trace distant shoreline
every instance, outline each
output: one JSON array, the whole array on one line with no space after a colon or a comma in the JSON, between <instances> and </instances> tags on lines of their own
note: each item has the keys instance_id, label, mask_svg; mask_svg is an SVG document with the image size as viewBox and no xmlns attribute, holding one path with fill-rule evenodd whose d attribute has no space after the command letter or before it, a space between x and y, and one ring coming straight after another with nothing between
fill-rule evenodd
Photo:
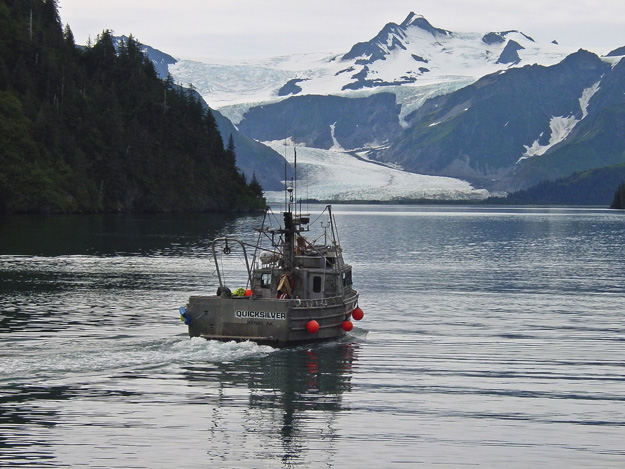
<instances>
[{"instance_id":1,"label":"distant shoreline","mask_svg":"<svg viewBox=\"0 0 625 469\"><path fill-rule=\"evenodd\" d=\"M504 198L490 198L481 200L449 200L427 199L411 199L389 200L334 200L330 199L326 200L310 199L300 200L296 203L309 204L358 205L496 205L543 207L594 207L609 208L608 206L595 204L535 204L512 202L506 202Z\"/></svg>"}]
</instances>

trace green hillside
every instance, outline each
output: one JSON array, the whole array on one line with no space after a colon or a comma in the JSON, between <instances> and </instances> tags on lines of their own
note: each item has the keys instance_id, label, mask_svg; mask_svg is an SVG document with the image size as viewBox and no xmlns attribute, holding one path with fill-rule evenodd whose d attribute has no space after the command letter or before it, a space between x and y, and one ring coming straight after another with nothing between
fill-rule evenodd
<instances>
[{"instance_id":1,"label":"green hillside","mask_svg":"<svg viewBox=\"0 0 625 469\"><path fill-rule=\"evenodd\" d=\"M0 0L0 212L66 212L250 210L263 206L262 193L256 182L250 186L236 166L234 148L225 149L213 117L191 93L157 77L154 66L141 52L140 44L131 38L116 52L110 32L105 31L84 49L76 48L70 28L62 30L56 0Z\"/></svg>"}]
</instances>

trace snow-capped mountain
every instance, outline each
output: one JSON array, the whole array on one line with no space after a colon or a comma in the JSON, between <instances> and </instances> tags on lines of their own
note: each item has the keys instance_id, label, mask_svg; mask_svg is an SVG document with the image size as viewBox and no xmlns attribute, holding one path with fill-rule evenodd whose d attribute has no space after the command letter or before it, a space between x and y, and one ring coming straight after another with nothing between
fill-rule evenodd
<instances>
[{"instance_id":1,"label":"snow-capped mountain","mask_svg":"<svg viewBox=\"0 0 625 469\"><path fill-rule=\"evenodd\" d=\"M483 198L487 193L482 188L505 192L551 177L550 173L566 176L568 168L589 168L591 164L565 162L557 172L540 163L561 150L592 118L593 103L599 99L600 80L619 59L606 60L589 53L564 61L573 51L556 43L538 43L520 31L457 33L432 26L424 17L411 13L401 24L389 23L370 41L357 43L347 52L325 56L304 54L246 63L212 64L181 60L169 68L177 83L191 83L209 104L230 119L243 134L277 149L276 141L293 141L306 161L298 172L309 188L308 196L320 199L385 200L397 198L464 199ZM617 156L595 160L619 161ZM404 168L421 174L405 175Z\"/></svg>"},{"instance_id":2,"label":"snow-capped mountain","mask_svg":"<svg viewBox=\"0 0 625 469\"><path fill-rule=\"evenodd\" d=\"M182 59L169 68L176 82L185 84L191 83L212 107L219 109L236 124L245 111L254 104L280 100L293 95L320 95L363 96L382 91L391 91L397 94L398 102L405 107L403 114L413 111L428 97L463 87L487 74L510 67L538 63L545 65L555 64L573 51L553 43L540 44L521 32L515 31L479 33L456 33L434 27L422 16L411 13L401 24L389 23L371 40L355 44L349 52L324 56L319 54L287 56L242 63L204 63Z\"/></svg>"},{"instance_id":3,"label":"snow-capped mountain","mask_svg":"<svg viewBox=\"0 0 625 469\"><path fill-rule=\"evenodd\" d=\"M540 45L531 38L517 31L460 34L434 27L422 16L412 13L399 25L392 23L386 25L378 35L370 41L356 44L349 52L341 57L340 62L350 66L339 73L346 73L348 79L341 89L356 89L409 84L423 84L429 81L453 80L465 77L479 77L510 66L536 62L547 63L560 60L564 51L553 43Z\"/></svg>"}]
</instances>

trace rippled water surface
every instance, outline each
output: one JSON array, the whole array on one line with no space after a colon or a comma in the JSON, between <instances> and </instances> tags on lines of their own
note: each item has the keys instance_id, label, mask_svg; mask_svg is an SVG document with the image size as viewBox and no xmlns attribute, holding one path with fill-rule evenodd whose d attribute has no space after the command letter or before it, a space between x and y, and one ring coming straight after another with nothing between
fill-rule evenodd
<instances>
[{"instance_id":1,"label":"rippled water surface","mask_svg":"<svg viewBox=\"0 0 625 469\"><path fill-rule=\"evenodd\" d=\"M188 338L176 310L192 294L215 291L217 283L207 249L212 238L232 233L252 240L261 217L228 217L217 215L0 217L0 466L136 468L168 467L284 468L307 467L625 467L625 219L623 213L598 209L540 209L464 207L334 206L346 259L354 266L354 280L366 316L344 341L280 350L248 343L222 343Z\"/></svg>"}]
</instances>

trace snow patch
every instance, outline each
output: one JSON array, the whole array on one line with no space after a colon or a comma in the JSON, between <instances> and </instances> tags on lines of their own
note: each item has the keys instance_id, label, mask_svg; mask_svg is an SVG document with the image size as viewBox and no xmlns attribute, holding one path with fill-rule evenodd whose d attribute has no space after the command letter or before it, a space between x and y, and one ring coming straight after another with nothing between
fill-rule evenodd
<instances>
[{"instance_id":1,"label":"snow patch","mask_svg":"<svg viewBox=\"0 0 625 469\"><path fill-rule=\"evenodd\" d=\"M336 122L330 126L331 133L331 137L333 142L333 146L329 149L332 151L345 151L345 150L340 144L335 137L335 132Z\"/></svg>"},{"instance_id":2,"label":"snow patch","mask_svg":"<svg viewBox=\"0 0 625 469\"><path fill-rule=\"evenodd\" d=\"M600 80L593 85L593 86L588 88L583 91L582 96L579 100L580 104L580 108L582 109L582 119L588 115L587 111L590 100L594 95L600 88Z\"/></svg>"},{"instance_id":3,"label":"snow patch","mask_svg":"<svg viewBox=\"0 0 625 469\"><path fill-rule=\"evenodd\" d=\"M600 80L590 87L583 90L582 95L579 99L580 107L582 114L581 120L576 119L573 115L566 117L552 117L550 121L550 139L547 145L542 145L538 142L543 135L542 132L538 139L533 142L530 146L524 145L526 151L517 163L525 159L545 154L552 147L565 140L577 124L588 115L588 106L591 99L600 88Z\"/></svg>"},{"instance_id":4,"label":"snow patch","mask_svg":"<svg viewBox=\"0 0 625 469\"><path fill-rule=\"evenodd\" d=\"M533 142L531 146L524 146L526 150L523 156L519 161L535 156L543 155L548 150L565 139L579 121L572 116L567 117L552 117L550 123L550 128L551 134L549 142L547 145L540 145L539 139Z\"/></svg>"}]
</instances>

